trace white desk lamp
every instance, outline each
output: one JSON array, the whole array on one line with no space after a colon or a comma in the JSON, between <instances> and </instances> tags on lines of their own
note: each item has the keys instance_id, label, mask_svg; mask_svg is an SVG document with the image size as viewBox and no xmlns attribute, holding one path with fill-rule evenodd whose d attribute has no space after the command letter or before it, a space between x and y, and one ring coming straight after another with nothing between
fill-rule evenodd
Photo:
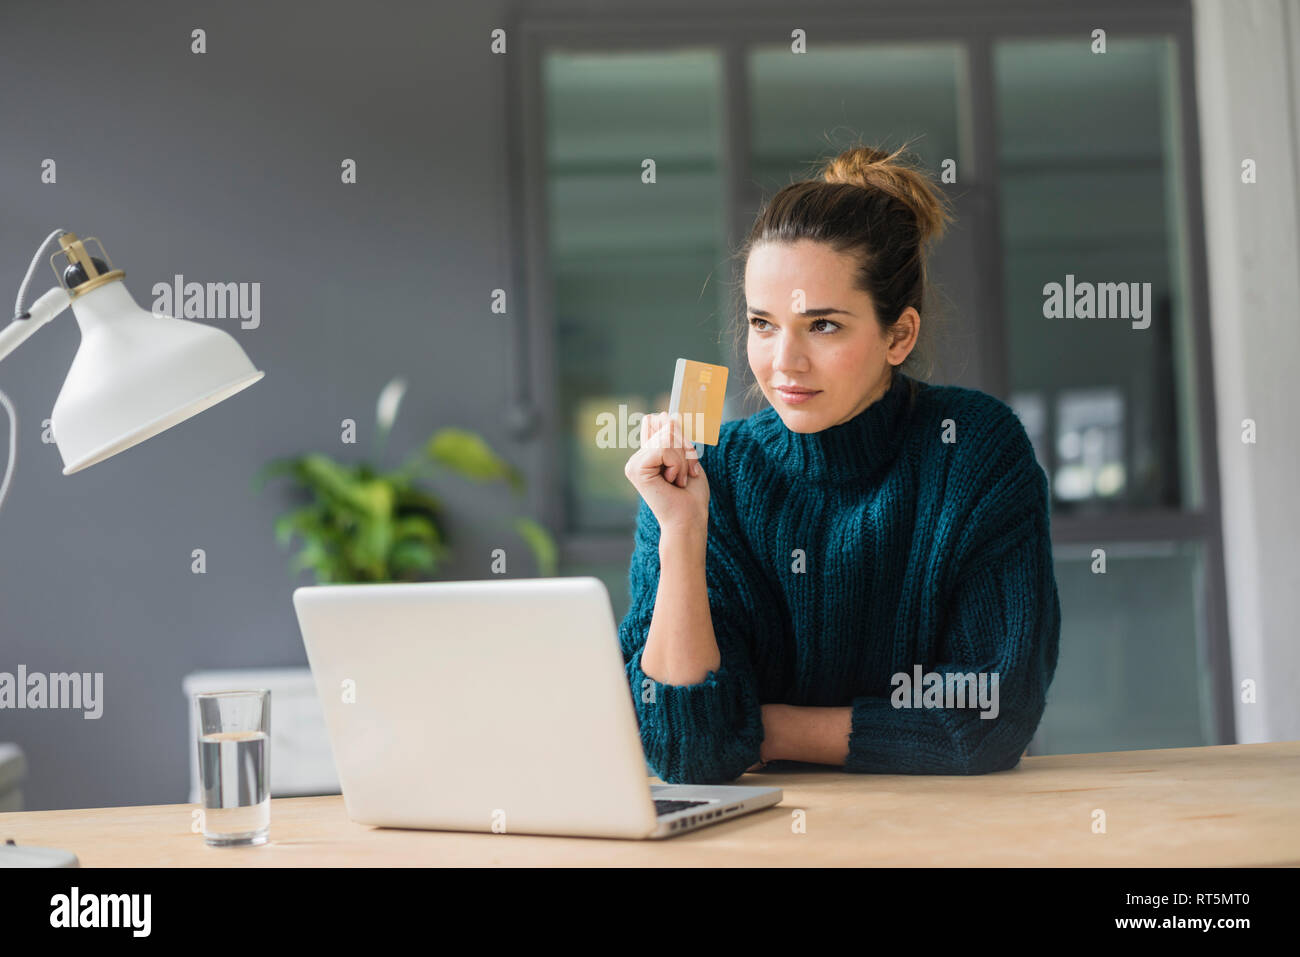
<instances>
[{"instance_id":1,"label":"white desk lamp","mask_svg":"<svg viewBox=\"0 0 1300 957\"><path fill-rule=\"evenodd\" d=\"M97 238L78 239L74 233L56 229L37 252L20 289L13 322L0 331L0 361L46 323L71 306L83 338L53 409L50 425L64 463L64 475L77 472L157 434L246 388L263 377L231 334L214 327L151 313L137 305L122 282L124 272L113 267ZM24 311L23 302L32 274L44 251L57 238L62 248L49 257L59 283ZM0 489L2 505L14 466L16 415L6 396L0 398L11 418L9 462ZM96 242L102 257L92 257L84 246ZM61 255L68 262L61 274L53 261Z\"/></svg>"},{"instance_id":2,"label":"white desk lamp","mask_svg":"<svg viewBox=\"0 0 1300 957\"><path fill-rule=\"evenodd\" d=\"M77 472L157 434L253 384L262 377L232 335L210 326L151 313L137 306L123 284L124 271L115 269L96 238L102 258L90 256L81 240L66 230L54 230L38 250L20 287L13 322L0 331L0 361L41 327L71 306L81 328L82 340L51 414L51 427L64 463L64 475ZM0 867L80 866L76 855L57 849L14 846L11 842L0 846ZM59 285L37 299L27 311L23 306L26 291L40 258L56 237L62 249L49 258L66 257L67 265L61 274L54 268ZM9 398L0 391L0 402L9 414L10 427L8 464L0 486L1 506L12 477L16 451L17 417Z\"/></svg>"}]
</instances>

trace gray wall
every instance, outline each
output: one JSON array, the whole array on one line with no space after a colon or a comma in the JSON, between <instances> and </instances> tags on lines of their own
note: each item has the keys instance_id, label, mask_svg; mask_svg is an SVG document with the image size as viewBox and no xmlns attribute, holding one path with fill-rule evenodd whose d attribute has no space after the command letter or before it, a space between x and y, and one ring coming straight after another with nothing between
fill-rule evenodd
<instances>
[{"instance_id":1,"label":"gray wall","mask_svg":"<svg viewBox=\"0 0 1300 957\"><path fill-rule=\"evenodd\" d=\"M272 521L289 499L277 489L254 495L249 477L271 457L319 448L356 456L368 449L377 391L396 373L411 383L390 449L404 451L441 424L477 429L502 454L523 466L527 455L506 430L511 336L505 321L489 312L489 290L509 286L505 66L488 52L489 30L502 22L503 6L372 3L256 4L127 3L108 7L6 0L0 11L0 260L6 314L37 244L56 226L101 238L138 303L149 309L152 285L177 273L196 281L261 282L261 326L243 331L235 320L211 320L234 334L266 377L251 389L164 434L82 473L64 477L57 449L39 436L80 340L71 311L56 319L0 365L0 381L20 415L18 463L10 496L0 515L0 670L104 672L105 706L98 722L71 711L0 711L0 741L18 741L30 758L27 809L175 802L187 799L186 709L180 678L197 668L302 665L306 662L292 608L288 556L272 539ZM450 477L442 483L463 555L445 578L487 578L490 547L510 548L513 575L536 573L521 542L492 530L525 503ZM354 417L362 430L356 447L339 444L339 422ZM207 55L189 53L191 29L207 29ZM358 184L340 184L340 161L358 160ZM57 160L58 184L42 185L40 163ZM207 550L207 574L189 571L193 548ZM54 284L45 264L31 287L37 295Z\"/></svg>"}]
</instances>

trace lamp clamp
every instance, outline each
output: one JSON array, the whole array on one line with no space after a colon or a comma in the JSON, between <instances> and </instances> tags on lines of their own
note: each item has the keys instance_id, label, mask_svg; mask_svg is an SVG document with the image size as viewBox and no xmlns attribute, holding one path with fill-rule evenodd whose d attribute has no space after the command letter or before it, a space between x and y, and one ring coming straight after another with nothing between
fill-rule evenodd
<instances>
[{"instance_id":1,"label":"lamp clamp","mask_svg":"<svg viewBox=\"0 0 1300 957\"><path fill-rule=\"evenodd\" d=\"M126 275L123 270L113 268L111 261L98 238L91 236L82 241L73 232L66 232L59 236L60 250L51 255L50 263L60 287L73 299L110 282L121 280ZM93 242L98 248L101 256L92 256L85 245ZM68 263L61 271L55 264L55 259L61 257Z\"/></svg>"}]
</instances>

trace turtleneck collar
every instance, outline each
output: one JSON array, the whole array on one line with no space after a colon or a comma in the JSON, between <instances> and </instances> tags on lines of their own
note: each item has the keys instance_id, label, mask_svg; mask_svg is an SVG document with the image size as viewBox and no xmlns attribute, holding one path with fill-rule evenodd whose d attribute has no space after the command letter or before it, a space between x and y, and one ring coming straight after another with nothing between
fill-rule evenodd
<instances>
[{"instance_id":1,"label":"turtleneck collar","mask_svg":"<svg viewBox=\"0 0 1300 957\"><path fill-rule=\"evenodd\" d=\"M751 422L751 433L773 463L788 475L801 481L833 485L848 485L867 481L879 469L893 461L901 445L910 404L912 382L908 376L896 370L890 387L884 395L848 421L814 433L797 433L787 428L775 408L771 406L753 415Z\"/></svg>"}]
</instances>

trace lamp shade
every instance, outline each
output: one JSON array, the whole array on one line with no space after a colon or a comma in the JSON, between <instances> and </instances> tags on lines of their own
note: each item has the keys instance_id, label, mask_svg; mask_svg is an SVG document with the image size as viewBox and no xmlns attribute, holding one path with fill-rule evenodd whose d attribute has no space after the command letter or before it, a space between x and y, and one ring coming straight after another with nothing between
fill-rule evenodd
<instances>
[{"instance_id":1,"label":"lamp shade","mask_svg":"<svg viewBox=\"0 0 1300 957\"><path fill-rule=\"evenodd\" d=\"M153 314L138 306L120 279L93 288L73 300L72 307L83 338L50 416L53 435L63 460L65 475L82 470L161 432L246 388L264 376L229 333L200 323Z\"/></svg>"}]
</instances>

